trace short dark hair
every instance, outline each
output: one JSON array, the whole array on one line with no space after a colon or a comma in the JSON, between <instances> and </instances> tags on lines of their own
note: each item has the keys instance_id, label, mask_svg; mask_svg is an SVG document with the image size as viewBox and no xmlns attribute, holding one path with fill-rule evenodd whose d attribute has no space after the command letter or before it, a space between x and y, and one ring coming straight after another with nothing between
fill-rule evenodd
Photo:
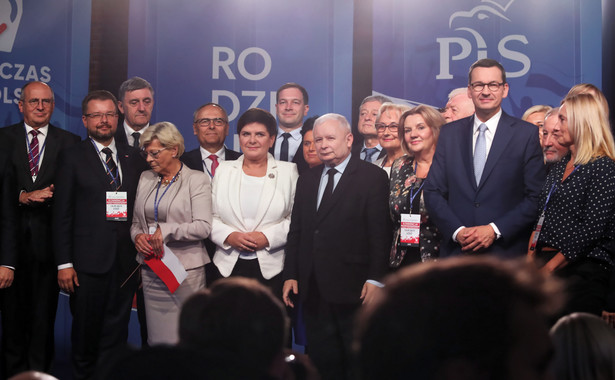
<instances>
[{"instance_id":1,"label":"short dark hair","mask_svg":"<svg viewBox=\"0 0 615 380\"><path fill-rule=\"evenodd\" d=\"M251 108L244 112L240 117L237 123L237 133L239 134L245 125L253 123L258 123L263 124L266 128L270 136L277 136L277 123L274 116L269 112L262 109L256 108Z\"/></svg>"},{"instance_id":2,"label":"short dark hair","mask_svg":"<svg viewBox=\"0 0 615 380\"><path fill-rule=\"evenodd\" d=\"M497 61L493 59L485 58L477 61L472 64L469 70L468 77L468 84L471 84L473 70L478 67L488 68L492 67L496 67L501 70L502 79L502 83L506 83L506 73L504 67Z\"/></svg>"},{"instance_id":3,"label":"short dark hair","mask_svg":"<svg viewBox=\"0 0 615 380\"><path fill-rule=\"evenodd\" d=\"M433 379L437 371L459 360L491 375L487 378L502 378L510 349L514 346L516 337L515 312L525 307L535 311L546 319L562 305L561 285L553 278L540 273L535 266L520 260L506 262L490 256L452 258L436 262L430 262L405 268L387 278L381 296L361 311L358 318L355 348L358 352L359 366L365 379L377 378L396 379L400 378Z\"/></svg>"},{"instance_id":4,"label":"short dark hair","mask_svg":"<svg viewBox=\"0 0 615 380\"><path fill-rule=\"evenodd\" d=\"M150 91L153 98L154 92L153 88L148 81L140 77L135 76L123 82L120 86L118 93L118 99L123 102L126 92L130 92L146 88Z\"/></svg>"},{"instance_id":5,"label":"short dark hair","mask_svg":"<svg viewBox=\"0 0 615 380\"><path fill-rule=\"evenodd\" d=\"M269 368L275 357L282 352L286 340L289 323L284 306L279 299L274 296L271 290L255 280L242 277L228 277L216 281L210 288L199 291L189 298L183 305L179 321L179 330L180 346L196 350L224 352L232 355L247 368L251 368L264 372Z\"/></svg>"},{"instance_id":6,"label":"short dark hair","mask_svg":"<svg viewBox=\"0 0 615 380\"><path fill-rule=\"evenodd\" d=\"M304 135L309 131L313 129L315 121L319 118L319 115L315 115L305 120L301 129L301 134Z\"/></svg>"},{"instance_id":7,"label":"short dark hair","mask_svg":"<svg viewBox=\"0 0 615 380\"><path fill-rule=\"evenodd\" d=\"M86 95L82 102L82 115L86 115L87 111L88 103L93 100L110 100L114 102L116 112L118 112L117 100L113 94L108 91L104 90L94 90Z\"/></svg>"},{"instance_id":8,"label":"short dark hair","mask_svg":"<svg viewBox=\"0 0 615 380\"><path fill-rule=\"evenodd\" d=\"M309 99L307 91L304 87L296 83L292 82L283 85L277 90L276 95L276 103L279 102L279 98L280 92L286 89L291 88L295 88L301 91L303 97L303 101L305 105L309 105Z\"/></svg>"},{"instance_id":9,"label":"short dark hair","mask_svg":"<svg viewBox=\"0 0 615 380\"><path fill-rule=\"evenodd\" d=\"M228 115L225 109L220 105L216 103L210 102L205 104L204 104L199 107L194 111L193 116L193 122L196 122L196 117L197 115L203 108L211 106L211 107L215 107L221 110L224 115L225 120L228 122Z\"/></svg>"}]
</instances>

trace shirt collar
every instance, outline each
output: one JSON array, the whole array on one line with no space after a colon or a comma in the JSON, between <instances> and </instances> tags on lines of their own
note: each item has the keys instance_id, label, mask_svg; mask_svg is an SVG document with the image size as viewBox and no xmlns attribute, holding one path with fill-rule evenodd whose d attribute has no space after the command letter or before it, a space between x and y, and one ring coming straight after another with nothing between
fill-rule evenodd
<instances>
[{"instance_id":1,"label":"shirt collar","mask_svg":"<svg viewBox=\"0 0 615 380\"><path fill-rule=\"evenodd\" d=\"M481 123L482 124L483 123L487 125L487 129L494 135L498 125L498 124L502 114L502 109L500 108L498 112L493 116L491 118L484 122L480 121L474 114L474 118L473 133L474 134L478 133L478 129Z\"/></svg>"},{"instance_id":2,"label":"shirt collar","mask_svg":"<svg viewBox=\"0 0 615 380\"><path fill-rule=\"evenodd\" d=\"M297 140L301 140L302 138L301 131L302 127L300 127L288 132L286 132L278 128L278 132L277 136L278 140L284 133L288 133L290 134L292 139Z\"/></svg>"},{"instance_id":3,"label":"shirt collar","mask_svg":"<svg viewBox=\"0 0 615 380\"><path fill-rule=\"evenodd\" d=\"M136 131L127 124L125 120L124 119L123 125L127 136L133 136L131 135L135 132L140 132L138 133L143 134L150 125L149 123L144 127L138 131Z\"/></svg>"},{"instance_id":4,"label":"shirt collar","mask_svg":"<svg viewBox=\"0 0 615 380\"><path fill-rule=\"evenodd\" d=\"M47 136L48 131L49 127L49 124L46 125L37 129L37 132L43 135L43 136ZM35 129L29 125L24 121L24 123L27 135L28 133L29 135L31 131Z\"/></svg>"},{"instance_id":5,"label":"shirt collar","mask_svg":"<svg viewBox=\"0 0 615 380\"><path fill-rule=\"evenodd\" d=\"M225 146L223 145L221 149L214 153L218 158L224 160L225 154ZM212 153L207 150L201 146L200 149L201 155L203 159L204 159L210 156Z\"/></svg>"},{"instance_id":6,"label":"shirt collar","mask_svg":"<svg viewBox=\"0 0 615 380\"><path fill-rule=\"evenodd\" d=\"M111 143L107 146L102 145L102 144L97 141L93 139L90 139L97 145L95 146L99 149L97 150L102 153L102 150L105 148L110 148L113 154L117 156L117 151L115 141L115 139L112 139Z\"/></svg>"},{"instance_id":7,"label":"shirt collar","mask_svg":"<svg viewBox=\"0 0 615 380\"><path fill-rule=\"evenodd\" d=\"M376 148L378 151L379 153L382 149L382 148L380 144L378 144L375 146L371 148ZM372 149L367 147L366 146L364 141L363 148L361 151L362 152L366 152L367 149Z\"/></svg>"},{"instance_id":8,"label":"shirt collar","mask_svg":"<svg viewBox=\"0 0 615 380\"><path fill-rule=\"evenodd\" d=\"M342 175L346 168L351 157L350 153L346 158L346 159L336 166L331 166L325 165L323 168L322 176L326 175L329 169L333 168L337 170Z\"/></svg>"}]
</instances>

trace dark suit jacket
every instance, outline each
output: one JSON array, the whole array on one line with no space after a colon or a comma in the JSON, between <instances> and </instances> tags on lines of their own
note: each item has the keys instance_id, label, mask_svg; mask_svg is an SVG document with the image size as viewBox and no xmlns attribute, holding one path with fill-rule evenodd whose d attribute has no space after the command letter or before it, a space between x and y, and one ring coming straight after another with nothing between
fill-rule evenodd
<instances>
[{"instance_id":1,"label":"dark suit jacket","mask_svg":"<svg viewBox=\"0 0 615 380\"><path fill-rule=\"evenodd\" d=\"M545 169L536 126L502 113L479 185L475 183L473 160L472 141L473 116L452 122L442 127L433 161L424 190L426 205L430 216L443 234L441 249L441 257L461 254L460 245L452 240L452 235L457 228L464 226L468 227L495 223L503 236L484 252L509 257L520 256L527 252L528 241L532 226L537 218L538 208L538 197L545 178Z\"/></svg>"},{"instance_id":2,"label":"dark suit jacket","mask_svg":"<svg viewBox=\"0 0 615 380\"><path fill-rule=\"evenodd\" d=\"M10 160L10 146L5 139L0 139L0 229L0 264L10 266L15 268L17 261L17 218L16 214L17 210L18 194L15 190L16 186L14 170Z\"/></svg>"},{"instance_id":3,"label":"dark suit jacket","mask_svg":"<svg viewBox=\"0 0 615 380\"><path fill-rule=\"evenodd\" d=\"M116 142L122 175L122 185L120 191L126 191L128 196L128 220L124 222L107 221L105 216L106 204L106 191L113 191L104 168L94 146L90 140L86 140L62 152L59 158L59 163L62 170L57 174L55 202L53 213L54 246L57 264L72 263L76 271L92 274L105 274L119 261L122 271L131 271L137 264L135 260L136 251L130 237L130 230L136 190L140 174L145 168L145 163L134 148Z\"/></svg>"},{"instance_id":4,"label":"dark suit jacket","mask_svg":"<svg viewBox=\"0 0 615 380\"><path fill-rule=\"evenodd\" d=\"M202 155L201 157L200 147L195 149L184 153L180 158L182 162L187 165L190 169L202 171L203 173ZM233 150L229 149L225 147L225 160L230 161L235 160L241 156L242 154Z\"/></svg>"},{"instance_id":5,"label":"dark suit jacket","mask_svg":"<svg viewBox=\"0 0 615 380\"><path fill-rule=\"evenodd\" d=\"M21 190L28 192L45 188L54 183L58 169L57 160L60 151L79 142L81 137L49 124L42 162L35 182L32 181L25 135L25 128L22 122L0 129L1 136L10 146L11 161L16 178L15 186L12 190L16 201ZM51 248L51 210L52 201L32 206L19 204L18 210L19 226L18 234L19 238L19 246L25 248L19 250L28 253L32 253L38 262L54 264L53 255ZM39 244L23 247L26 242L26 230L35 237ZM17 257L4 258L8 261L0 264L14 266L19 266ZM26 262L31 258L21 257L20 259Z\"/></svg>"},{"instance_id":6,"label":"dark suit jacket","mask_svg":"<svg viewBox=\"0 0 615 380\"><path fill-rule=\"evenodd\" d=\"M300 175L308 169L309 169L309 166L305 160L304 155L303 157L302 143L301 143L298 148L291 162L295 163L297 166L298 171ZM275 156L274 153L275 149L275 145L277 142L277 136L276 134L276 139L274 140L274 144L270 150L269 151L271 154Z\"/></svg>"},{"instance_id":7,"label":"dark suit jacket","mask_svg":"<svg viewBox=\"0 0 615 380\"><path fill-rule=\"evenodd\" d=\"M323 164L307 171L299 177L286 247L286 258L283 275L285 280L292 279L298 280L300 296L304 301L309 290L310 276L314 275L320 295L328 303L358 303L362 287L367 279L380 280L387 270L387 261L392 235L392 229L388 208L389 182L386 172L374 165L352 156L335 189L331 198L317 210L318 190Z\"/></svg>"}]
</instances>

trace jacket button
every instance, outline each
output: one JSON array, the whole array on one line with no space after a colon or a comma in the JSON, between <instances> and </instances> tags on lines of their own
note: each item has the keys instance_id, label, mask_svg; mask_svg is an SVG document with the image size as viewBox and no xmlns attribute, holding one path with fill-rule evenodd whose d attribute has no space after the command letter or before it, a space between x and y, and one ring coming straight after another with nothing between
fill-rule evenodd
<instances>
[{"instance_id":1,"label":"jacket button","mask_svg":"<svg viewBox=\"0 0 615 380\"><path fill-rule=\"evenodd\" d=\"M477 208L480 207L480 203L476 203L473 205Z\"/></svg>"}]
</instances>

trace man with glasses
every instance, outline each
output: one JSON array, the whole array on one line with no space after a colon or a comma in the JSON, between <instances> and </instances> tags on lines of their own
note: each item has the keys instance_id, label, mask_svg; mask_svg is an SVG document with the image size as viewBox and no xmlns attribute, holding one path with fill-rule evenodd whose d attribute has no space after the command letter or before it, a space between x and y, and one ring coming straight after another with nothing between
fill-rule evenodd
<instances>
[{"instance_id":1,"label":"man with glasses","mask_svg":"<svg viewBox=\"0 0 615 380\"><path fill-rule=\"evenodd\" d=\"M146 166L137 149L115 141L114 136L117 129L118 115L116 98L108 91L93 91L86 96L82 103L82 120L89 138L60 153L53 217L53 245L58 266L58 282L61 289L69 294L73 319L71 339L74 379L91 379L97 372L97 364L107 365L110 356L125 345L128 334L128 325L133 298L138 282L136 257L137 253L130 237L130 229L136 189L140 174Z\"/></svg>"},{"instance_id":2,"label":"man with glasses","mask_svg":"<svg viewBox=\"0 0 615 380\"><path fill-rule=\"evenodd\" d=\"M357 139L353 145L353 154L368 162L373 162L385 156L386 152L379 143L377 131L375 125L379 110L383 103L391 102L390 98L380 95L372 95L363 99L360 106L357 127L358 132L362 139Z\"/></svg>"},{"instance_id":3,"label":"man with glasses","mask_svg":"<svg viewBox=\"0 0 615 380\"><path fill-rule=\"evenodd\" d=\"M212 180L218 166L221 161L237 160L242 154L227 148L224 144L225 139L228 135L229 126L227 113L219 104L213 103L208 103L201 106L194 112L193 119L193 128L194 134L199 142L200 147L191 151L184 153L180 158L190 169L202 171L208 174ZM216 250L216 246L209 238L205 240L206 248L212 262L205 265L206 275L206 281L208 286L221 276L213 262L213 256Z\"/></svg>"},{"instance_id":4,"label":"man with glasses","mask_svg":"<svg viewBox=\"0 0 615 380\"><path fill-rule=\"evenodd\" d=\"M442 233L444 240L441 244L441 256L482 253L493 253L505 258L519 256L527 252L527 244L533 224L537 218L538 198L545 176L542 152L535 126L507 114L501 110L502 100L507 97L509 89L504 69L500 63L491 59L481 59L472 65L469 72L468 96L472 98L475 108L474 116L446 124L441 130L432 164L425 187L425 201L430 215Z\"/></svg>"},{"instance_id":5,"label":"man with glasses","mask_svg":"<svg viewBox=\"0 0 615 380\"><path fill-rule=\"evenodd\" d=\"M50 124L55 104L53 91L47 84L40 82L30 82L23 86L18 105L24 121L2 129L0 138L8 149L9 160L16 177L16 186L10 190L12 201L19 204L17 211L17 252L0 248L0 282L9 287L2 292L2 378L7 378L26 370L49 371L54 354L54 327L58 298L58 291L54 255L51 245L51 221L56 179L58 152L80 141L78 136Z\"/></svg>"},{"instance_id":6,"label":"man with glasses","mask_svg":"<svg viewBox=\"0 0 615 380\"><path fill-rule=\"evenodd\" d=\"M139 77L133 77L123 82L118 91L118 108L124 117L123 126L116 135L115 138L118 142L125 143L134 147L139 148L139 138L149 126L154 103L154 91L150 83L144 79Z\"/></svg>"}]
</instances>

